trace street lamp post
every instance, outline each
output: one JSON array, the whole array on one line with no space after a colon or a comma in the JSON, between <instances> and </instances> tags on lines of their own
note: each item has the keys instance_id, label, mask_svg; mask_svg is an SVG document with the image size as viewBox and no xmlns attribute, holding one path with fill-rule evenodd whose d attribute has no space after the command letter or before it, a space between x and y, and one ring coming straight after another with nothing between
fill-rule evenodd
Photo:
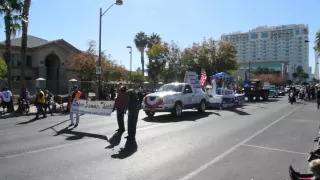
<instances>
[{"instance_id":1,"label":"street lamp post","mask_svg":"<svg viewBox=\"0 0 320 180\"><path fill-rule=\"evenodd\" d=\"M132 69L132 47L130 46L128 46L126 47L130 49L130 53L129 51L130 55L130 66L129 79L130 87L131 85L131 79L132 75L131 77Z\"/></svg>"},{"instance_id":2,"label":"street lamp post","mask_svg":"<svg viewBox=\"0 0 320 180\"><path fill-rule=\"evenodd\" d=\"M98 66L96 70L96 72L98 75L98 89L96 99L100 99L101 80L102 68L101 52L101 48L102 26L102 18L105 13L115 5L123 5L123 1L121 0L116 0L116 2L111 5L108 9L103 12L102 9L103 8L100 8L99 23L99 49L98 62Z\"/></svg>"}]
</instances>

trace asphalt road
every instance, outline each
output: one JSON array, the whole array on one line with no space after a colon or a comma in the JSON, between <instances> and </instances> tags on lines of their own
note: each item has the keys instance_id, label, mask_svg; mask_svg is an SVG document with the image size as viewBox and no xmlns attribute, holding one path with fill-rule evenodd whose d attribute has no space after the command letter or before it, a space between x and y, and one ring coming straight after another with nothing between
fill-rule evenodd
<instances>
[{"instance_id":1,"label":"asphalt road","mask_svg":"<svg viewBox=\"0 0 320 180\"><path fill-rule=\"evenodd\" d=\"M314 144L313 139L316 135L319 126L318 113L313 103L288 104L285 97L277 101L252 103L232 111L224 110L210 110L203 114L193 111L186 111L183 117L178 119L173 118L167 113L158 113L154 119L148 122L142 110L139 116L137 136L138 151L127 157L118 154L119 148L124 146L126 133L122 136L120 144L112 148L107 140L116 143L116 139L112 138L117 128L115 113L110 117L87 115L81 116L81 121L79 126L71 131L60 131L69 125L68 116L55 116L32 122L28 122L32 117L23 117L0 120L0 180L66 180L82 180L86 179L99 180L152 180L190 180L228 180L232 179L241 180L262 180L266 179L281 180L288 177L288 167L290 163L296 169L302 172L307 172L307 157Z\"/></svg>"}]
</instances>

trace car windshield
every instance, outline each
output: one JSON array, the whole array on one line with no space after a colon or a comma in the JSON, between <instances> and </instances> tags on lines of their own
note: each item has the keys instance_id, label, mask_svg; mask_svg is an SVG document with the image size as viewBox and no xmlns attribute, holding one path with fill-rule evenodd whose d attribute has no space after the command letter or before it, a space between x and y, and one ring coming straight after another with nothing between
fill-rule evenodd
<instances>
[{"instance_id":1,"label":"car windshield","mask_svg":"<svg viewBox=\"0 0 320 180\"><path fill-rule=\"evenodd\" d=\"M169 84L164 84L166 85L161 86L158 91L158 92L169 91L180 92L182 91L183 85L179 84L181 85Z\"/></svg>"}]
</instances>

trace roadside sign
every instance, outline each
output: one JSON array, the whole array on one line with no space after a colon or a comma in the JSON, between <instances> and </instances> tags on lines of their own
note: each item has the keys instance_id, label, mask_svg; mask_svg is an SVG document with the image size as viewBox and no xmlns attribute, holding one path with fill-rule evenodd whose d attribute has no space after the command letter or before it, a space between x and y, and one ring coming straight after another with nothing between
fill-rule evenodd
<instances>
[{"instance_id":1,"label":"roadside sign","mask_svg":"<svg viewBox=\"0 0 320 180\"><path fill-rule=\"evenodd\" d=\"M101 66L97 66L99 67L96 67L96 74L101 74Z\"/></svg>"}]
</instances>

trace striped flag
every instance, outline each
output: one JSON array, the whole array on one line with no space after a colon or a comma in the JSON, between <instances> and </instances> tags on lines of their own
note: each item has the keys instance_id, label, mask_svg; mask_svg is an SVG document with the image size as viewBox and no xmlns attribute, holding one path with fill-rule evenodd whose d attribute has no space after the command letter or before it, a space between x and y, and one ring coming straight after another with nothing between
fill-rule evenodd
<instances>
[{"instance_id":1,"label":"striped flag","mask_svg":"<svg viewBox=\"0 0 320 180\"><path fill-rule=\"evenodd\" d=\"M205 83L207 79L207 77L206 73L204 69L202 69L201 72L200 84L202 87Z\"/></svg>"}]
</instances>

